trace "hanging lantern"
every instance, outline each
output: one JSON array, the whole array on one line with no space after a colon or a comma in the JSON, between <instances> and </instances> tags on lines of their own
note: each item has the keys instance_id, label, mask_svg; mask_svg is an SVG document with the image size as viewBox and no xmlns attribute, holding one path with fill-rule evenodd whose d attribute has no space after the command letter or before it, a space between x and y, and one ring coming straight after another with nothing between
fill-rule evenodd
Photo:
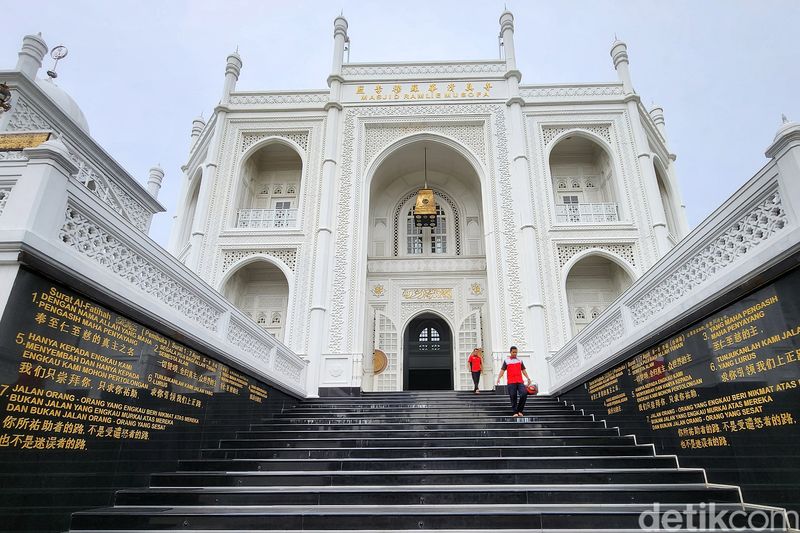
<instances>
[{"instance_id":1,"label":"hanging lantern","mask_svg":"<svg viewBox=\"0 0 800 533\"><path fill-rule=\"evenodd\" d=\"M437 208L433 190L428 188L427 181L427 148L425 148L424 169L424 187L418 191L414 211L414 222L416 227L436 227L437 223Z\"/></svg>"},{"instance_id":2,"label":"hanging lantern","mask_svg":"<svg viewBox=\"0 0 800 533\"><path fill-rule=\"evenodd\" d=\"M435 227L437 223L436 207L433 190L427 188L423 188L418 191L414 212L415 227Z\"/></svg>"}]
</instances>

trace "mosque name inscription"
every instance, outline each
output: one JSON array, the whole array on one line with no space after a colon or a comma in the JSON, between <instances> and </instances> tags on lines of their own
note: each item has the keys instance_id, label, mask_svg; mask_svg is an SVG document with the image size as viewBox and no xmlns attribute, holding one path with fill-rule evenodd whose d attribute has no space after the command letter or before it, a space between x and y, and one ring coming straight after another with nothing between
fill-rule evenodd
<instances>
[{"instance_id":1,"label":"mosque name inscription","mask_svg":"<svg viewBox=\"0 0 800 533\"><path fill-rule=\"evenodd\" d=\"M399 101L422 100L484 99L493 97L492 92L494 86L490 81L484 82L452 82L432 83L428 82L360 85L355 86L354 100L359 101L388 101L395 100Z\"/></svg>"},{"instance_id":2,"label":"mosque name inscription","mask_svg":"<svg viewBox=\"0 0 800 533\"><path fill-rule=\"evenodd\" d=\"M451 300L453 297L453 288L417 288L415 289L404 289L402 292L403 299L410 300Z\"/></svg>"}]
</instances>

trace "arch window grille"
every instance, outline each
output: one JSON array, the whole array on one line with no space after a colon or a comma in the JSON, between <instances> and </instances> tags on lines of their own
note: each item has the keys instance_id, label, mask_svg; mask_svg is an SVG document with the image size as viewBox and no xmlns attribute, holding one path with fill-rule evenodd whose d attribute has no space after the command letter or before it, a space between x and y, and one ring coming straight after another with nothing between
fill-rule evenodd
<instances>
[{"instance_id":1,"label":"arch window grille","mask_svg":"<svg viewBox=\"0 0 800 533\"><path fill-rule=\"evenodd\" d=\"M430 327L426 327L420 331L419 338L419 349L422 351L436 351L440 349L440 345L441 337L439 332L436 328Z\"/></svg>"},{"instance_id":2,"label":"arch window grille","mask_svg":"<svg viewBox=\"0 0 800 533\"><path fill-rule=\"evenodd\" d=\"M411 255L461 255L461 218L459 210L454 201L439 191L433 191L437 201L437 226L433 228L419 228L414 225L413 217L414 213L414 205L412 201L416 196L416 190L403 197L395 209L394 216L394 256Z\"/></svg>"}]
</instances>

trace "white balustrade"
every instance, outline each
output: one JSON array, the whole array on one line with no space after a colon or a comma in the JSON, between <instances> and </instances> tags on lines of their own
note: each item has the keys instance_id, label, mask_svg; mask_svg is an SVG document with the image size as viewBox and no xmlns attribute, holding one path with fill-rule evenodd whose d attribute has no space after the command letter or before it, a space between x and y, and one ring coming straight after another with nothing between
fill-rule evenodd
<instances>
[{"instance_id":1,"label":"white balustrade","mask_svg":"<svg viewBox=\"0 0 800 533\"><path fill-rule=\"evenodd\" d=\"M237 213L237 228L268 229L296 228L297 224L297 209L240 209Z\"/></svg>"},{"instance_id":2,"label":"white balustrade","mask_svg":"<svg viewBox=\"0 0 800 533\"><path fill-rule=\"evenodd\" d=\"M619 221L618 206L616 203L580 203L576 204L556 204L556 222L562 224L579 224L605 222L615 222Z\"/></svg>"}]
</instances>

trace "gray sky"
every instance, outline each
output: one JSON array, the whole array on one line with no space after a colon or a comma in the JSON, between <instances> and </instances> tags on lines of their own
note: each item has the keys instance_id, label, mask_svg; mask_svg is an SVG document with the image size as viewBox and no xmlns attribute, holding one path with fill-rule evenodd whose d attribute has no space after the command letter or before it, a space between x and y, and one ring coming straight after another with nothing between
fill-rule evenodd
<instances>
[{"instance_id":1,"label":"gray sky","mask_svg":"<svg viewBox=\"0 0 800 533\"><path fill-rule=\"evenodd\" d=\"M4 2L5 24L0 36L0 67L13 69L23 34L41 32L48 45L66 44L70 55L58 66L58 83L74 97L86 115L94 138L142 183L154 163L162 164L167 175L159 198L169 211L155 218L150 236L165 245L177 201L180 168L187 155L191 120L202 111L207 118L220 97L226 56L238 46L244 63L238 90L326 88L332 52L332 21L341 8L348 20L352 62L498 58L498 19L505 3L501 0L439 0L432 2L285 1L74 1ZM505 2L514 13L517 57L524 84L617 80L608 51L615 34L628 43L634 86L648 108L654 102L664 107L671 150L678 155L677 170L690 224L693 228L767 162L763 154L779 125L781 112L800 122L800 46L796 43L800 21L800 0L720 1L606 1L550 0Z\"/></svg>"}]
</instances>

